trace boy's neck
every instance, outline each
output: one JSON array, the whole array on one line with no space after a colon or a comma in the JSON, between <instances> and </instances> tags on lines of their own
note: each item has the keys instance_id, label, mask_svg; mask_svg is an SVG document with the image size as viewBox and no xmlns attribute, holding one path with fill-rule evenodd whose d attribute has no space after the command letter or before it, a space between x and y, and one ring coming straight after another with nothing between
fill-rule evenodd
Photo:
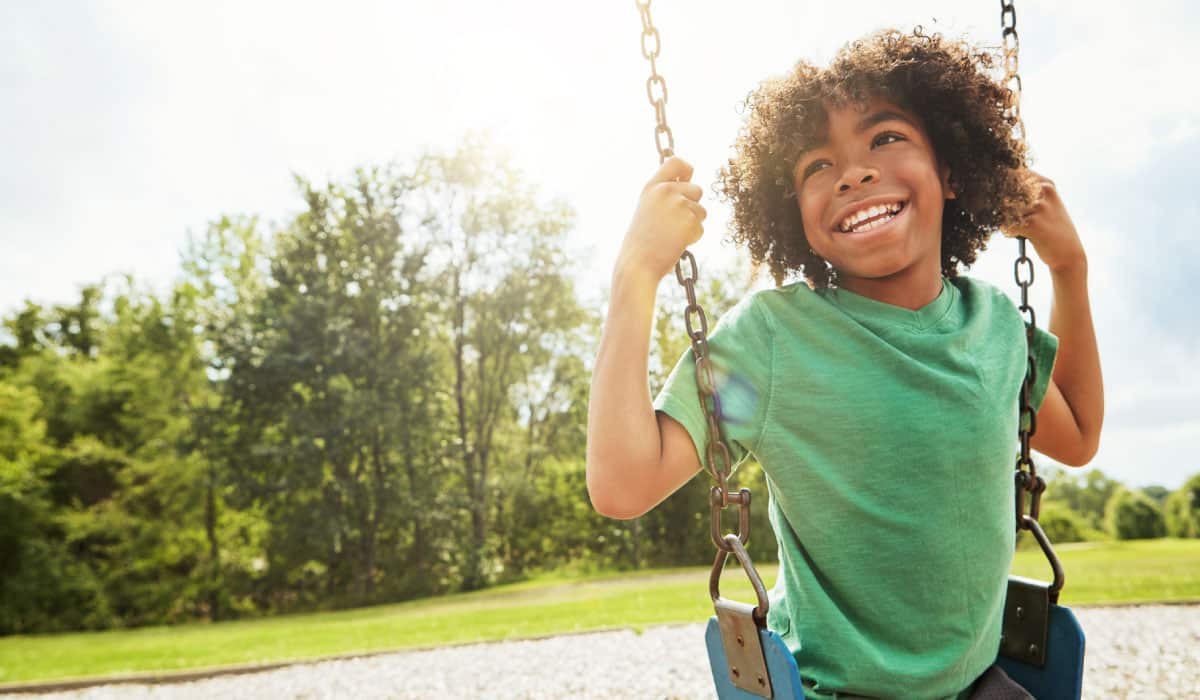
<instances>
[{"instance_id":1,"label":"boy's neck","mask_svg":"<svg viewBox=\"0 0 1200 700\"><path fill-rule=\"evenodd\" d=\"M853 277L839 280L839 287L873 300L915 311L929 304L939 296L943 287L942 277L939 269L935 275L927 273L918 275L904 272L884 278L867 278Z\"/></svg>"}]
</instances>

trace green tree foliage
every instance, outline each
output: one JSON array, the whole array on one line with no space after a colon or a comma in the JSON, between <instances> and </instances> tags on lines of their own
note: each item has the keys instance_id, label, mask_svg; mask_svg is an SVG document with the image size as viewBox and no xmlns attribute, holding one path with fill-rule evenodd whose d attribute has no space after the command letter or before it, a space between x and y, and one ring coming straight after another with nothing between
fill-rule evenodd
<instances>
[{"instance_id":1,"label":"green tree foliage","mask_svg":"<svg viewBox=\"0 0 1200 700\"><path fill-rule=\"evenodd\" d=\"M230 475L232 465L240 464L247 441L243 438L254 430L231 397L228 382L236 356L249 354L255 339L254 318L267 289L269 260L267 243L255 217L223 217L212 223L201 237L191 237L183 261L184 276L177 291L189 299L195 310L194 331L200 339L200 354L213 391L193 409L192 449L204 457L202 480L207 565L203 587L207 615L214 620L251 611L256 607L255 593L263 587L266 567L266 540L269 529L265 514L253 498L244 497Z\"/></svg>"},{"instance_id":2,"label":"green tree foliage","mask_svg":"<svg viewBox=\"0 0 1200 700\"><path fill-rule=\"evenodd\" d=\"M1141 493L1145 495L1161 507L1165 505L1166 500L1170 494L1170 490L1162 486L1156 485L1151 485L1139 489Z\"/></svg>"},{"instance_id":3,"label":"green tree foliage","mask_svg":"<svg viewBox=\"0 0 1200 700\"><path fill-rule=\"evenodd\" d=\"M6 373L6 381L31 399L25 405L25 417L14 421L23 435L40 443L35 457L11 460L26 465L23 490L10 512L23 514L20 566L4 571L0 586L16 593L4 596L2 607L20 608L19 614L5 615L0 630L23 631L174 621L195 615L194 572L201 560L190 515L197 506L192 484L199 459L187 453L190 405L209 390L198 358L186 300L176 295L164 302L127 284L111 295L108 319L100 322L100 286L83 288L78 306L57 308L51 315L23 313L9 327L39 322L42 326L24 329L36 343L18 341L19 364Z\"/></svg>"},{"instance_id":4,"label":"green tree foliage","mask_svg":"<svg viewBox=\"0 0 1200 700\"><path fill-rule=\"evenodd\" d=\"M612 521L593 512L587 496L584 459L588 386L602 314L578 300L575 263L565 243L575 217L564 203L546 199L488 143L472 136L452 151L427 153L410 163L359 170L344 181L317 183L298 177L299 212L269 230L254 217L222 216L189 242L178 283L158 295L122 278L85 286L72 304L26 304L4 319L0 339L0 634L157 624L389 601L483 586L559 566L602 568L706 563L714 554L708 535L708 478L702 473L648 515L628 521ZM687 348L682 293L670 277L664 283L651 351L653 391ZM698 290L711 324L748 290L745 264L737 260L728 267L705 266ZM774 558L763 471L750 461L740 468L736 482L755 490L750 553L759 562Z\"/></svg>"},{"instance_id":5,"label":"green tree foliage","mask_svg":"<svg viewBox=\"0 0 1200 700\"><path fill-rule=\"evenodd\" d=\"M1182 487L1168 496L1164 507L1167 532L1173 537L1195 538L1200 536L1200 474L1196 474L1187 480Z\"/></svg>"},{"instance_id":6,"label":"green tree foliage","mask_svg":"<svg viewBox=\"0 0 1200 700\"><path fill-rule=\"evenodd\" d=\"M1142 539L1162 537L1166 534L1165 522L1162 511L1151 499L1139 492L1133 492L1119 486L1114 492L1105 508L1105 523L1108 531L1118 539Z\"/></svg>"},{"instance_id":7,"label":"green tree foliage","mask_svg":"<svg viewBox=\"0 0 1200 700\"><path fill-rule=\"evenodd\" d=\"M1075 475L1066 471L1056 470L1048 481L1043 503L1053 503L1060 504L1084 519L1088 528L1095 530L1105 530L1105 509L1112 496L1120 486L1119 482L1109 479L1100 469L1090 469L1080 475Z\"/></svg>"},{"instance_id":8,"label":"green tree foliage","mask_svg":"<svg viewBox=\"0 0 1200 700\"><path fill-rule=\"evenodd\" d=\"M1086 521L1066 507L1059 503L1050 502L1043 505L1038 520L1044 531L1052 543L1078 542L1087 540L1086 532L1087 528Z\"/></svg>"},{"instance_id":9,"label":"green tree foliage","mask_svg":"<svg viewBox=\"0 0 1200 700\"><path fill-rule=\"evenodd\" d=\"M449 347L449 371L452 395L454 461L469 522L468 539L460 562L463 588L470 590L487 584L495 570L497 539L492 536L497 510L505 507L497 498L497 485L506 478L499 468L523 467L531 477L542 448L581 447L580 434L564 435L549 415L567 413L576 421L581 417L577 403L573 412L563 400L580 398L587 382L580 358L591 345L586 331L596 326L577 301L562 240L574 221L574 214L563 202L540 203L533 188L485 141L470 137L453 153L427 153L417 165L414 181L422 193L421 203L412 210L437 253L431 261L441 290L437 308ZM558 445L544 443L545 438L558 438Z\"/></svg>"}]
</instances>

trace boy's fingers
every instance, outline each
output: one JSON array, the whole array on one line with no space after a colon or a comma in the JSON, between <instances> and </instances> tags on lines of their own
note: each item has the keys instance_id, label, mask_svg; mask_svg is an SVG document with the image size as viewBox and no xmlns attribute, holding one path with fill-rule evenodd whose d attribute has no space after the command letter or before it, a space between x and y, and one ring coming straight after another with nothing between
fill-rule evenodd
<instances>
[{"instance_id":1,"label":"boy's fingers","mask_svg":"<svg viewBox=\"0 0 1200 700\"><path fill-rule=\"evenodd\" d=\"M693 173L693 167L688 163L682 159L676 156L672 156L665 161L647 184L647 188L659 183L677 181L689 181Z\"/></svg>"},{"instance_id":2,"label":"boy's fingers","mask_svg":"<svg viewBox=\"0 0 1200 700\"><path fill-rule=\"evenodd\" d=\"M683 182L675 183L665 183L664 186L669 188L673 191L677 192L692 202L698 202L703 194L703 188L698 184L687 182Z\"/></svg>"},{"instance_id":3,"label":"boy's fingers","mask_svg":"<svg viewBox=\"0 0 1200 700\"><path fill-rule=\"evenodd\" d=\"M697 203L690 200L686 200L685 204L688 208L696 217L698 221L703 222L707 216L707 212L704 207Z\"/></svg>"}]
</instances>

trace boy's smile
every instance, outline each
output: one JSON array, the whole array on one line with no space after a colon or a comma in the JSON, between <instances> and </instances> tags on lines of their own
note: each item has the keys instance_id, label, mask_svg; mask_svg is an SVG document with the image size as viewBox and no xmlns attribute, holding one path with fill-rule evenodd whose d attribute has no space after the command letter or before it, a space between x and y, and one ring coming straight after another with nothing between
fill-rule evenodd
<instances>
[{"instance_id":1,"label":"boy's smile","mask_svg":"<svg viewBox=\"0 0 1200 700\"><path fill-rule=\"evenodd\" d=\"M941 237L944 200L955 196L949 187L949 170L940 167L928 137L918 118L898 105L873 97L865 106L851 105L835 109L826 104L828 119L825 141L802 153L794 169L795 187L808 244L837 270L839 286L859 294L901 306L917 309L932 300L941 290Z\"/></svg>"}]
</instances>

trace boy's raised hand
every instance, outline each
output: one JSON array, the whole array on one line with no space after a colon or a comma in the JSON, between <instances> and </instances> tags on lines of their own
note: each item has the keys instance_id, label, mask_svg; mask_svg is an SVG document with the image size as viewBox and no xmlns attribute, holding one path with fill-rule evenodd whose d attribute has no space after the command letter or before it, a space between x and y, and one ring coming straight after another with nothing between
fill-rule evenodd
<instances>
[{"instance_id":1,"label":"boy's raised hand","mask_svg":"<svg viewBox=\"0 0 1200 700\"><path fill-rule=\"evenodd\" d=\"M1086 261L1086 255L1080 238L1053 181L1031 170L1028 175L1032 178L1038 196L1032 207L1026 212L1022 226L1004 232L1010 237L1023 236L1033 243L1039 257L1052 272L1067 269Z\"/></svg>"},{"instance_id":2,"label":"boy's raised hand","mask_svg":"<svg viewBox=\"0 0 1200 700\"><path fill-rule=\"evenodd\" d=\"M702 193L701 186L689 182L694 168L681 158L672 157L665 161L643 189L633 219L624 239L617 263L617 271L647 276L655 284L672 269L686 247L698 241L703 233L702 223L708 214L699 203Z\"/></svg>"}]
</instances>

